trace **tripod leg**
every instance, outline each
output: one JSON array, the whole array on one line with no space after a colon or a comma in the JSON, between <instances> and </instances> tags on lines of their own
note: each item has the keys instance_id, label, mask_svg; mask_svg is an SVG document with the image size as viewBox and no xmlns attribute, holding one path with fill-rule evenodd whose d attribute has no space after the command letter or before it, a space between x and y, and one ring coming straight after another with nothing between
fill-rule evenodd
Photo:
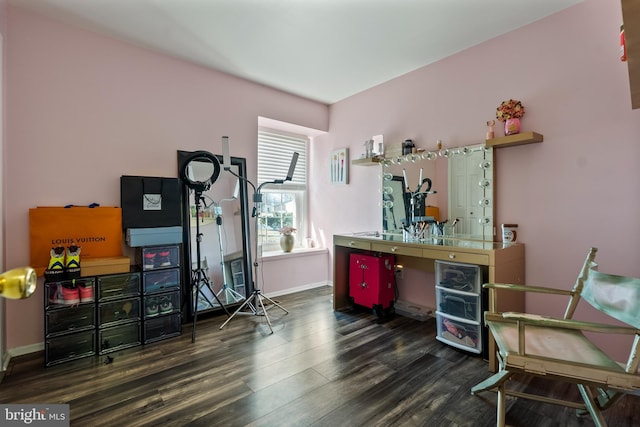
<instances>
[{"instance_id":1,"label":"tripod leg","mask_svg":"<svg viewBox=\"0 0 640 427\"><path fill-rule=\"evenodd\" d=\"M214 298L215 298L219 306L223 308L228 317L230 314L228 310L218 297L214 292L211 286L209 281L206 276L202 276L200 280L198 288L202 296L206 299L208 304L213 308L216 307L209 298L209 297L203 293L201 288L206 287Z\"/></svg>"},{"instance_id":2,"label":"tripod leg","mask_svg":"<svg viewBox=\"0 0 640 427\"><path fill-rule=\"evenodd\" d=\"M270 303L284 311L284 312L288 314L288 311L279 304L270 298L264 295L262 295L263 298L270 302Z\"/></svg>"},{"instance_id":3,"label":"tripod leg","mask_svg":"<svg viewBox=\"0 0 640 427\"><path fill-rule=\"evenodd\" d=\"M231 303L235 303L240 301L244 299L244 297L240 294L226 285L223 285L223 286L216 295L219 296L222 294L224 295L225 301L227 304Z\"/></svg>"},{"instance_id":4,"label":"tripod leg","mask_svg":"<svg viewBox=\"0 0 640 427\"><path fill-rule=\"evenodd\" d=\"M243 304L239 306L237 310L222 324L219 329L223 329L226 324L242 310L245 306L249 306L252 310L254 313L252 314L257 314L255 309L251 303L251 302L255 297L256 293L253 293Z\"/></svg>"},{"instance_id":5,"label":"tripod leg","mask_svg":"<svg viewBox=\"0 0 640 427\"><path fill-rule=\"evenodd\" d=\"M218 297L213 291L213 290L208 282L207 281L206 285L209 289L214 297L218 303L224 310L228 317L229 316L231 315L227 308L226 307L221 301Z\"/></svg>"},{"instance_id":6,"label":"tripod leg","mask_svg":"<svg viewBox=\"0 0 640 427\"><path fill-rule=\"evenodd\" d=\"M197 294L198 296L197 284L193 284L195 285L192 285L193 311L193 315L192 336L192 343L195 343L196 335L196 329L197 315L198 311L197 309L198 301Z\"/></svg>"},{"instance_id":7,"label":"tripod leg","mask_svg":"<svg viewBox=\"0 0 640 427\"><path fill-rule=\"evenodd\" d=\"M203 310L209 308L215 308L215 304L213 303L209 297L203 290L203 285L201 282L198 286L198 302L206 303L209 307L204 307L202 308Z\"/></svg>"},{"instance_id":8,"label":"tripod leg","mask_svg":"<svg viewBox=\"0 0 640 427\"><path fill-rule=\"evenodd\" d=\"M244 299L244 297L233 289L227 287L226 289L225 287L225 298L228 303L230 299L234 302L242 301L240 300Z\"/></svg>"},{"instance_id":9,"label":"tripod leg","mask_svg":"<svg viewBox=\"0 0 640 427\"><path fill-rule=\"evenodd\" d=\"M273 329L265 307L262 300L262 296L258 293L257 296L258 302L261 308L266 320L270 330L271 334L273 334Z\"/></svg>"}]
</instances>

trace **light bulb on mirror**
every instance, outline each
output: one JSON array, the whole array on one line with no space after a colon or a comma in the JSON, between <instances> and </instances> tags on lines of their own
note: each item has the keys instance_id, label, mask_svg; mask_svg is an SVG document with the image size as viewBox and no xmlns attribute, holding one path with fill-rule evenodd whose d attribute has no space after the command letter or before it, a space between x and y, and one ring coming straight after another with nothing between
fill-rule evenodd
<instances>
[{"instance_id":1,"label":"light bulb on mirror","mask_svg":"<svg viewBox=\"0 0 640 427\"><path fill-rule=\"evenodd\" d=\"M385 200L383 203L385 208L393 208L394 205L392 201L388 200Z\"/></svg>"},{"instance_id":2,"label":"light bulb on mirror","mask_svg":"<svg viewBox=\"0 0 640 427\"><path fill-rule=\"evenodd\" d=\"M490 186L491 184L490 180L486 179L482 179L481 181L480 179L479 186L481 187L485 187L485 188Z\"/></svg>"},{"instance_id":3,"label":"light bulb on mirror","mask_svg":"<svg viewBox=\"0 0 640 427\"><path fill-rule=\"evenodd\" d=\"M33 294L36 288L37 280L37 276L35 270L30 267L22 267L20 268L12 269L0 275L0 296L10 299L22 299L27 298Z\"/></svg>"},{"instance_id":4,"label":"light bulb on mirror","mask_svg":"<svg viewBox=\"0 0 640 427\"><path fill-rule=\"evenodd\" d=\"M391 181L393 178L393 174L386 172L383 175L383 180L387 181Z\"/></svg>"},{"instance_id":5,"label":"light bulb on mirror","mask_svg":"<svg viewBox=\"0 0 640 427\"><path fill-rule=\"evenodd\" d=\"M392 194L393 192L393 188L389 186L385 186L383 189L383 193L386 194Z\"/></svg>"},{"instance_id":6,"label":"light bulb on mirror","mask_svg":"<svg viewBox=\"0 0 640 427\"><path fill-rule=\"evenodd\" d=\"M478 222L483 225L486 225L491 223L491 219L487 217L483 217L479 219Z\"/></svg>"},{"instance_id":7,"label":"light bulb on mirror","mask_svg":"<svg viewBox=\"0 0 640 427\"><path fill-rule=\"evenodd\" d=\"M488 160L486 160L479 164L479 167L482 169L487 169L491 168L492 162Z\"/></svg>"}]
</instances>

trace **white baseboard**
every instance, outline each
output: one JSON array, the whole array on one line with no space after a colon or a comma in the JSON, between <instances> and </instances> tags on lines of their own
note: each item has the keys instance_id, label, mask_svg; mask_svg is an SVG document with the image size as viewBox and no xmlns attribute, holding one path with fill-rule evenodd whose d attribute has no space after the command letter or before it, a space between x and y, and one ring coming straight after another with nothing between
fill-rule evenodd
<instances>
[{"instance_id":1,"label":"white baseboard","mask_svg":"<svg viewBox=\"0 0 640 427\"><path fill-rule=\"evenodd\" d=\"M270 297L275 297L285 295L302 291L316 288L326 286L332 286L332 281L322 281L319 282L308 284L297 287L285 289L283 290L266 293L265 292L265 296Z\"/></svg>"},{"instance_id":2,"label":"white baseboard","mask_svg":"<svg viewBox=\"0 0 640 427\"><path fill-rule=\"evenodd\" d=\"M32 353L44 350L44 342L39 342L41 343L36 343L25 346L13 348L8 350L9 356L14 357Z\"/></svg>"},{"instance_id":3,"label":"white baseboard","mask_svg":"<svg viewBox=\"0 0 640 427\"><path fill-rule=\"evenodd\" d=\"M12 357L15 357L37 352L44 350L44 342L42 342L14 348L8 350L5 354L3 358L3 362L2 371L6 371L8 367L10 361Z\"/></svg>"},{"instance_id":4,"label":"white baseboard","mask_svg":"<svg viewBox=\"0 0 640 427\"><path fill-rule=\"evenodd\" d=\"M2 356L2 365L0 368L0 372L5 372L7 369L9 364L10 358L11 358L9 354L5 352Z\"/></svg>"}]
</instances>

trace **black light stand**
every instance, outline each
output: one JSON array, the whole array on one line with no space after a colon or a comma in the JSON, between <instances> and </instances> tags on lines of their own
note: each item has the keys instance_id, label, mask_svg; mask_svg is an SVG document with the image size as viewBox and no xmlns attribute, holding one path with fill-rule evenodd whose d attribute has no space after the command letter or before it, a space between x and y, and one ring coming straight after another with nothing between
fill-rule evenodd
<instances>
[{"instance_id":1,"label":"black light stand","mask_svg":"<svg viewBox=\"0 0 640 427\"><path fill-rule=\"evenodd\" d=\"M201 246L202 234L200 231L200 220L201 202L203 198L202 193L208 190L213 183L217 180L220 172L220 164L216 157L209 152L199 151L192 154L186 158L180 172L181 179L190 189L194 191L194 199L196 210L196 245L197 269L192 271L191 278L193 305L193 317L192 342L195 342L197 317L198 311L198 299L200 294L207 301L213 309L214 305L209 298L203 291L203 288L207 288L228 316L231 315L212 289L209 279L202 268L201 259ZM210 162L214 168L211 174L201 178L192 176L194 175L192 162L205 163Z\"/></svg>"},{"instance_id":2,"label":"black light stand","mask_svg":"<svg viewBox=\"0 0 640 427\"><path fill-rule=\"evenodd\" d=\"M192 271L192 288L194 304L194 314L192 334L192 342L195 342L195 336L199 296L205 299L212 309L215 305L203 290L203 288L207 288L210 293L224 310L227 316L231 316L229 312L215 293L211 285L210 281L202 267L201 262L201 248L202 234L200 231L200 213L202 196L201 192L195 191L196 223L196 246L197 266L196 270Z\"/></svg>"},{"instance_id":3,"label":"black light stand","mask_svg":"<svg viewBox=\"0 0 640 427\"><path fill-rule=\"evenodd\" d=\"M246 298L228 285L227 280L226 269L224 259L224 253L222 235L222 223L223 219L222 214L222 210L220 203L224 200L233 200L238 197L234 194L234 199L224 199L220 201L218 205L214 205L214 212L216 215L216 221L218 232L218 238L220 255L223 281L223 285L216 296L217 297L223 295L226 303L236 303Z\"/></svg>"},{"instance_id":4,"label":"black light stand","mask_svg":"<svg viewBox=\"0 0 640 427\"><path fill-rule=\"evenodd\" d=\"M264 300L279 308L288 314L288 311L279 304L263 294L257 285L259 280L258 269L259 265L258 260L258 229L260 210L260 205L262 202L262 195L261 190L264 185L271 184L282 184L286 181L292 180L299 153L294 152L286 178L282 180L276 180L263 183L257 187L247 179L239 176L230 170L229 150L227 137L223 137L223 159L224 169L228 171L239 179L243 179L254 188L254 194L253 198L254 204L252 215L255 219L255 224L254 228L255 234L255 242L254 273L255 283L253 292L243 303L220 327L220 330L237 315L247 315L264 316L269 327L271 333L273 333L273 329L264 304ZM251 310L247 312L241 311L247 307Z\"/></svg>"}]
</instances>

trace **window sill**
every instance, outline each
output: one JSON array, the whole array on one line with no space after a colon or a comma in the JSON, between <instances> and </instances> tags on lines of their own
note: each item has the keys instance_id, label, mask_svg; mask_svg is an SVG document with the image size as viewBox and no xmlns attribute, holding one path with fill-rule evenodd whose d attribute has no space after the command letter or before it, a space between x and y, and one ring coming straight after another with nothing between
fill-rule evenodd
<instances>
[{"instance_id":1,"label":"window sill","mask_svg":"<svg viewBox=\"0 0 640 427\"><path fill-rule=\"evenodd\" d=\"M324 253L328 253L328 248L294 248L292 252L286 253L280 250L278 251L268 251L263 252L261 257L260 257L259 261L264 262L276 261L276 260L302 257L318 255Z\"/></svg>"}]
</instances>

